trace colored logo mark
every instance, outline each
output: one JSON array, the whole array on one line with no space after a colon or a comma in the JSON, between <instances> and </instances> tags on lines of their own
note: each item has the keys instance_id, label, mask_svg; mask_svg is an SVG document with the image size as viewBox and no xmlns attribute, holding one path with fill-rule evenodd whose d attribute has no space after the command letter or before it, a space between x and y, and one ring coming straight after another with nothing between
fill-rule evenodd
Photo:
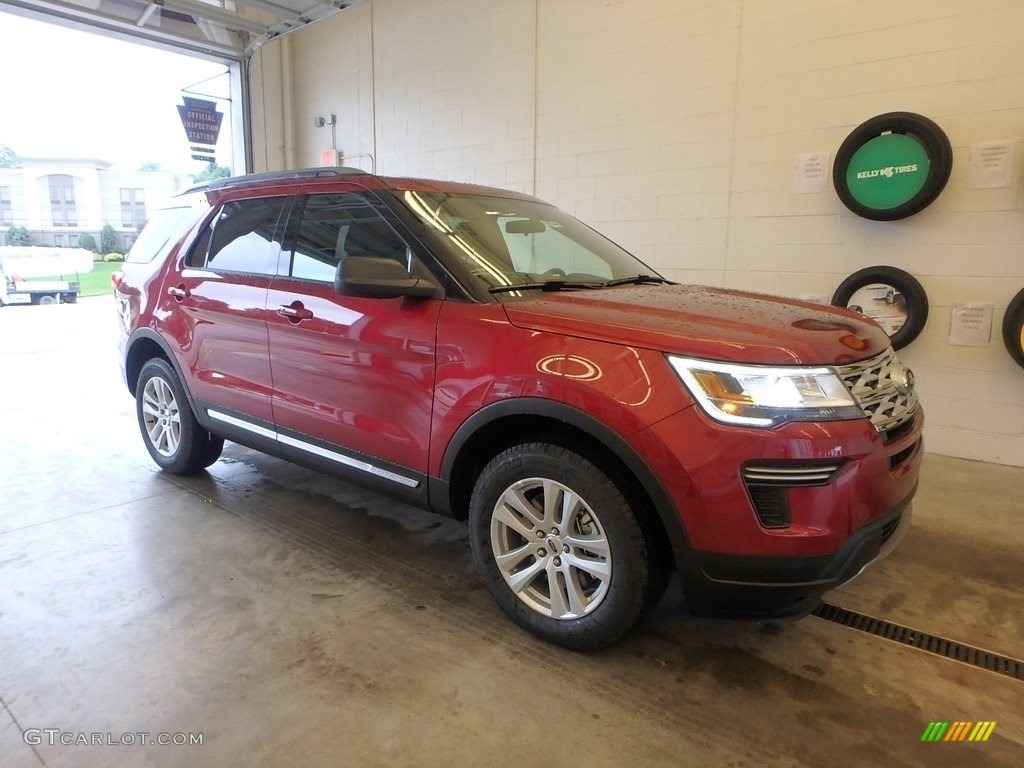
<instances>
[{"instance_id":1,"label":"colored logo mark","mask_svg":"<svg viewBox=\"0 0 1024 768\"><path fill-rule=\"evenodd\" d=\"M995 721L981 721L977 722L963 721L941 721L929 723L920 740L933 742L942 741L959 742L968 741L987 741L997 724Z\"/></svg>"}]
</instances>

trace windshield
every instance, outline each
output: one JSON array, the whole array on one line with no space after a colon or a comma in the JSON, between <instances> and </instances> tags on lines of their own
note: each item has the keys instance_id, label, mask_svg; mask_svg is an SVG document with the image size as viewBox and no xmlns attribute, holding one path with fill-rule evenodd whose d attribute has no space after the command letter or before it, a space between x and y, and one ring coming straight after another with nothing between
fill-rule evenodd
<instances>
[{"instance_id":1,"label":"windshield","mask_svg":"<svg viewBox=\"0 0 1024 768\"><path fill-rule=\"evenodd\" d=\"M643 275L658 276L653 270L617 245L554 206L532 201L496 197L404 191L401 198L454 260L460 260L471 275L503 300L522 298L545 286L559 289L603 287L609 282ZM523 285L519 291L505 287Z\"/></svg>"}]
</instances>

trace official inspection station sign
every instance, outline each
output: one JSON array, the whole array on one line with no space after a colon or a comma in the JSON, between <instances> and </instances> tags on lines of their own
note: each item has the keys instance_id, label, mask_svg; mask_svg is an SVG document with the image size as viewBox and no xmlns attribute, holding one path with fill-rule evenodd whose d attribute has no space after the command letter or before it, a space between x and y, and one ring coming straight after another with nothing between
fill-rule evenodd
<instances>
[{"instance_id":1,"label":"official inspection station sign","mask_svg":"<svg viewBox=\"0 0 1024 768\"><path fill-rule=\"evenodd\" d=\"M215 102L188 97L183 97L184 104L177 107L188 141L192 145L191 150L200 154L192 154L193 158L210 162L214 161L214 151L218 138L223 116L222 112L217 111Z\"/></svg>"}]
</instances>

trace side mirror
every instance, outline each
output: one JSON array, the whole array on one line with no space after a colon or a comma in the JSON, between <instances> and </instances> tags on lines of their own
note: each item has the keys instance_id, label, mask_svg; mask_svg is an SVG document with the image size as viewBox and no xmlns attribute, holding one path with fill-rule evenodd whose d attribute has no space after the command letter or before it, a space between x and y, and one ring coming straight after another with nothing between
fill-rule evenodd
<instances>
[{"instance_id":1,"label":"side mirror","mask_svg":"<svg viewBox=\"0 0 1024 768\"><path fill-rule=\"evenodd\" d=\"M335 275L335 290L342 295L373 298L392 298L401 296L424 298L435 297L438 293L438 286L432 282L412 276L396 259L367 256L347 256L340 261Z\"/></svg>"}]
</instances>

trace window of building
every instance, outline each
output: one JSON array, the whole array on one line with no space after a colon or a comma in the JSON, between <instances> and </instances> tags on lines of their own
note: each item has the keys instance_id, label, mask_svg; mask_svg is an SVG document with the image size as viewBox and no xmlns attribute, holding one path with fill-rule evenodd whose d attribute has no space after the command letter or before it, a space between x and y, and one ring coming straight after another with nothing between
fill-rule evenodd
<instances>
[{"instance_id":1,"label":"window of building","mask_svg":"<svg viewBox=\"0 0 1024 768\"><path fill-rule=\"evenodd\" d=\"M213 232L206 263L207 268L216 271L224 271L271 275L276 274L280 245L274 236L285 197L243 200L226 203L214 219Z\"/></svg>"},{"instance_id":2,"label":"window of building","mask_svg":"<svg viewBox=\"0 0 1024 768\"><path fill-rule=\"evenodd\" d=\"M122 224L125 227L140 227L146 223L146 212L143 188L120 188L120 193Z\"/></svg>"},{"instance_id":3,"label":"window of building","mask_svg":"<svg viewBox=\"0 0 1024 768\"><path fill-rule=\"evenodd\" d=\"M14 225L10 187L0 187L0 225L5 226Z\"/></svg>"},{"instance_id":4,"label":"window of building","mask_svg":"<svg viewBox=\"0 0 1024 768\"><path fill-rule=\"evenodd\" d=\"M49 175L49 184L52 218L54 226L77 226L77 218L74 191L74 180L71 175Z\"/></svg>"}]
</instances>

